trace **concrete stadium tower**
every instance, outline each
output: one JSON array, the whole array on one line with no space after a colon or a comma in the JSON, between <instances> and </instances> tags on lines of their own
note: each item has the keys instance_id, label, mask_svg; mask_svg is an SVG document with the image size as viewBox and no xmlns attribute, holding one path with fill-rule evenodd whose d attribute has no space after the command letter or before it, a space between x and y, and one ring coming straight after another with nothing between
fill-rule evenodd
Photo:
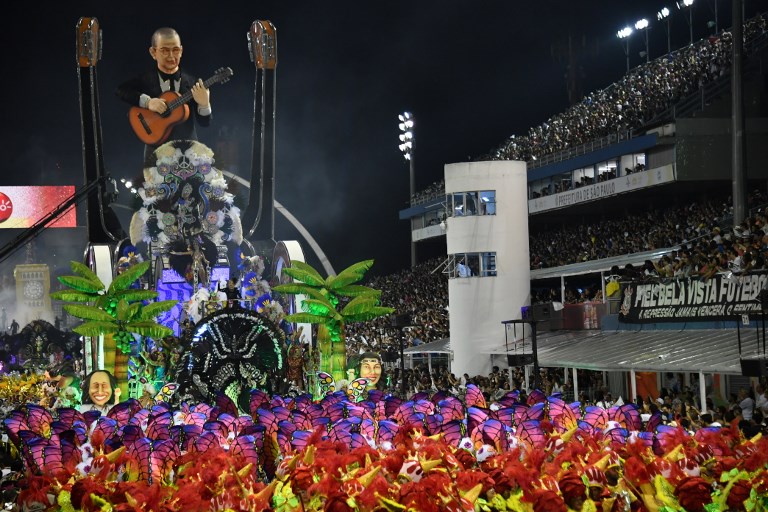
<instances>
[{"instance_id":1,"label":"concrete stadium tower","mask_svg":"<svg viewBox=\"0 0 768 512\"><path fill-rule=\"evenodd\" d=\"M505 336L503 320L521 319L521 307L530 304L530 279L526 163L518 161L485 161L449 164L445 166L445 189L450 211L446 221L447 251L449 256L454 258L453 271L449 273L449 308L451 348L453 352L452 372L458 375L488 374L492 368L490 350L504 345ZM460 277L462 259L473 267L471 277Z\"/></svg>"}]
</instances>

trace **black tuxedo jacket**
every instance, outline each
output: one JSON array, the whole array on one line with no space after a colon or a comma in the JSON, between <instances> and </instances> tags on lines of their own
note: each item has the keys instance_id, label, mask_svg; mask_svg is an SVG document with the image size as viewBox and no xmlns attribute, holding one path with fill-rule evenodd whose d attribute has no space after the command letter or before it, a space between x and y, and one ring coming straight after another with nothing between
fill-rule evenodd
<instances>
[{"instance_id":1,"label":"black tuxedo jacket","mask_svg":"<svg viewBox=\"0 0 768 512\"><path fill-rule=\"evenodd\" d=\"M139 103L141 94L146 94L152 98L158 98L162 93L158 72L155 68L125 82L117 88L116 93L120 99L133 106L140 106ZM198 115L196 102L192 99L189 103L190 115L187 121L174 126L169 137L166 142L173 140L197 140L196 124L203 126L209 126L212 115L204 116ZM181 69L181 79L178 93L183 94L189 91L198 79ZM147 147L150 148L154 151L154 147Z\"/></svg>"}]
</instances>

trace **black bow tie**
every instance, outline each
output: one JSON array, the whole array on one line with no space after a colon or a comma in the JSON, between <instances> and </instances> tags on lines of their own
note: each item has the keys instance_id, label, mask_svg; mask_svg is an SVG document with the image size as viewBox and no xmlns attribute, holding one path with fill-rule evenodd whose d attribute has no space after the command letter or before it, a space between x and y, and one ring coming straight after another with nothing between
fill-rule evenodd
<instances>
[{"instance_id":1,"label":"black bow tie","mask_svg":"<svg viewBox=\"0 0 768 512\"><path fill-rule=\"evenodd\" d=\"M158 72L164 82L172 79L177 82L180 78L180 71L176 71L178 72L172 74L168 74L158 70Z\"/></svg>"},{"instance_id":2,"label":"black bow tie","mask_svg":"<svg viewBox=\"0 0 768 512\"><path fill-rule=\"evenodd\" d=\"M176 82L180 80L180 70L177 70L177 72L172 74L168 74L158 70L159 75L163 81L169 81L170 86L169 89L171 91L176 91L177 87ZM180 87L180 81L179 84Z\"/></svg>"}]
</instances>

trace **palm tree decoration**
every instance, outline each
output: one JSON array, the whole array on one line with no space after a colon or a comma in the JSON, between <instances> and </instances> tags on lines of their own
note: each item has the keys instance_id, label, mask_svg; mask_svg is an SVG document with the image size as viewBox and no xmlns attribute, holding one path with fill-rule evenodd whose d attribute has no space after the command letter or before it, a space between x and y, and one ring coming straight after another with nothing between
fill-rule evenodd
<instances>
[{"instance_id":1,"label":"palm tree decoration","mask_svg":"<svg viewBox=\"0 0 768 512\"><path fill-rule=\"evenodd\" d=\"M50 293L53 299L75 303L62 306L68 313L86 321L72 330L84 336L112 335L122 353L130 353L130 343L135 339L132 333L157 338L174 334L171 329L156 322L156 316L173 308L178 303L173 300L154 302L144 306L143 301L155 299L158 293L154 291L131 288L132 284L148 270L150 264L148 261L133 265L115 278L107 288L94 272L85 265L73 261L70 266L76 276L59 276L59 281L70 288Z\"/></svg>"},{"instance_id":2,"label":"palm tree decoration","mask_svg":"<svg viewBox=\"0 0 768 512\"><path fill-rule=\"evenodd\" d=\"M364 260L350 266L337 275L323 278L314 268L304 262L292 261L290 268L284 268L283 272L293 278L295 282L272 287L274 291L289 294L302 294L308 297L302 303L303 312L286 316L286 321L293 322L318 324L317 337L322 356L321 361L321 370L328 372L338 381L345 378L346 362L346 350L344 334L344 326L349 323L368 321L394 312L393 308L379 306L381 291L355 283L361 280L373 264L374 260ZM340 311L336 309L339 304L339 297L352 298Z\"/></svg>"}]
</instances>

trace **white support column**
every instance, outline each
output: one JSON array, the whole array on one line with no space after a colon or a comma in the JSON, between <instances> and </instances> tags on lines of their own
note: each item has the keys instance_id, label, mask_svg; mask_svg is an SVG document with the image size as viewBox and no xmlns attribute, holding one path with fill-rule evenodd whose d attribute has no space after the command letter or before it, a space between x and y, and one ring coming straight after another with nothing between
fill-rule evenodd
<instances>
[{"instance_id":1,"label":"white support column","mask_svg":"<svg viewBox=\"0 0 768 512\"><path fill-rule=\"evenodd\" d=\"M574 396L574 400L578 400L579 392L578 383L577 368L572 368L573 386Z\"/></svg>"},{"instance_id":2,"label":"white support column","mask_svg":"<svg viewBox=\"0 0 768 512\"><path fill-rule=\"evenodd\" d=\"M601 280L601 286L602 298L602 302L605 303L607 302L606 287L606 280L605 271L600 272Z\"/></svg>"},{"instance_id":3,"label":"white support column","mask_svg":"<svg viewBox=\"0 0 768 512\"><path fill-rule=\"evenodd\" d=\"M561 303L564 304L566 303L565 295L565 278L563 274L561 277Z\"/></svg>"},{"instance_id":4,"label":"white support column","mask_svg":"<svg viewBox=\"0 0 768 512\"><path fill-rule=\"evenodd\" d=\"M524 384L526 392L529 388L530 390L530 380L531 366L527 364L524 368L524 372L525 378Z\"/></svg>"},{"instance_id":5,"label":"white support column","mask_svg":"<svg viewBox=\"0 0 768 512\"><path fill-rule=\"evenodd\" d=\"M104 361L105 357L104 350L104 336L100 335L98 338L97 366L97 369L104 369Z\"/></svg>"},{"instance_id":6,"label":"white support column","mask_svg":"<svg viewBox=\"0 0 768 512\"><path fill-rule=\"evenodd\" d=\"M704 373L700 371L699 374L700 401L700 411L702 414L707 412L706 405L706 382Z\"/></svg>"},{"instance_id":7,"label":"white support column","mask_svg":"<svg viewBox=\"0 0 768 512\"><path fill-rule=\"evenodd\" d=\"M636 374L634 369L630 369L631 389L631 399L634 403L635 402L637 398L637 387Z\"/></svg>"},{"instance_id":8,"label":"white support column","mask_svg":"<svg viewBox=\"0 0 768 512\"><path fill-rule=\"evenodd\" d=\"M564 374L564 384L567 384L569 381L569 375L568 368L566 367L563 368Z\"/></svg>"},{"instance_id":9,"label":"white support column","mask_svg":"<svg viewBox=\"0 0 768 512\"><path fill-rule=\"evenodd\" d=\"M81 337L83 345L84 363L84 374L86 375L95 369L93 367L93 362L91 344L91 337Z\"/></svg>"}]
</instances>

